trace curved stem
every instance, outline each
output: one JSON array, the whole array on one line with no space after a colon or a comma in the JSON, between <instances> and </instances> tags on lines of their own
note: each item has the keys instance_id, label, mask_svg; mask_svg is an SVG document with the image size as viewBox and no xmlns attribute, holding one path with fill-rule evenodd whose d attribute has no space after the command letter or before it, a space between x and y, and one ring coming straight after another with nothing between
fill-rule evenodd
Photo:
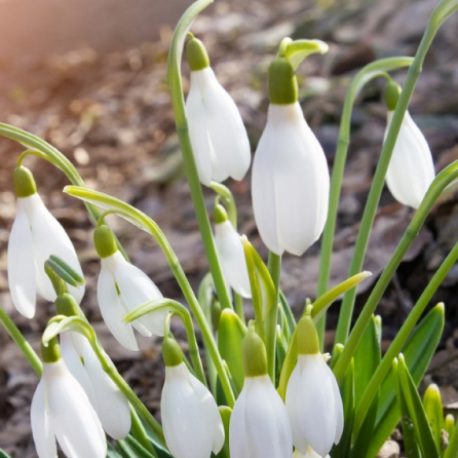
<instances>
[{"instance_id":1,"label":"curved stem","mask_svg":"<svg viewBox=\"0 0 458 458\"><path fill-rule=\"evenodd\" d=\"M193 368L197 377L203 384L207 385L205 374L203 368L192 320L190 313L181 303L171 299L158 300L154 301L142 305L127 314L123 319L127 322L131 322L148 313L161 310L171 310L173 315L178 316L182 321L186 332L188 343L190 356Z\"/></svg>"},{"instance_id":2,"label":"curved stem","mask_svg":"<svg viewBox=\"0 0 458 458\"><path fill-rule=\"evenodd\" d=\"M215 182L211 182L209 186L218 196L222 200L224 205L226 208L228 215L230 221L237 231L237 220L238 218L237 213L237 209L234 197L232 193L229 188L224 185L220 183Z\"/></svg>"},{"instance_id":3,"label":"curved stem","mask_svg":"<svg viewBox=\"0 0 458 458\"><path fill-rule=\"evenodd\" d=\"M198 0L187 9L177 24L173 37L168 60L168 71L167 76L171 95L176 127L183 156L184 165L198 222L199 228L220 303L223 308L232 308L230 297L223 276L217 253L209 219L205 204L202 187L199 180L189 135L181 77L181 61L184 43L187 32L196 16L214 0Z\"/></svg>"},{"instance_id":4,"label":"curved stem","mask_svg":"<svg viewBox=\"0 0 458 458\"><path fill-rule=\"evenodd\" d=\"M42 370L42 363L39 357L34 350L27 340L12 320L4 309L0 306L0 322L1 324L14 342L21 351L33 369L37 376L41 376Z\"/></svg>"},{"instance_id":5,"label":"curved stem","mask_svg":"<svg viewBox=\"0 0 458 458\"><path fill-rule=\"evenodd\" d=\"M361 270L363 265L370 235L383 187L387 170L402 122L424 62L427 53L439 28L434 25L434 13L427 26L413 62L409 69L407 77L395 109L394 114L385 139L365 207L361 221L360 230L356 241L355 248L348 275L349 277ZM341 308L336 335L335 343L345 343L350 329L352 315L357 292L351 290L345 296Z\"/></svg>"},{"instance_id":6,"label":"curved stem","mask_svg":"<svg viewBox=\"0 0 458 458\"><path fill-rule=\"evenodd\" d=\"M458 161L455 161L439 173L434 180L426 194L420 206L414 215L411 221L387 265L371 293L359 316L342 352L337 361L334 370L337 380L341 382L357 347L360 342L373 314L394 274L402 259L421 229L430 211L440 195L447 186L458 178Z\"/></svg>"},{"instance_id":7,"label":"curved stem","mask_svg":"<svg viewBox=\"0 0 458 458\"><path fill-rule=\"evenodd\" d=\"M343 107L334 162L332 169L328 213L321 243L319 275L316 297L318 297L325 293L328 288L332 262L332 252L337 219L338 206L340 198L345 166L350 142L351 119L354 105L357 97L366 84L379 77L388 77L386 72L409 66L412 62L414 58L406 57L396 57L394 58L380 59L363 67L355 76L346 95ZM325 313L316 325L320 336L321 344L323 344L326 317Z\"/></svg>"},{"instance_id":8,"label":"curved stem","mask_svg":"<svg viewBox=\"0 0 458 458\"><path fill-rule=\"evenodd\" d=\"M434 294L440 286L450 271L455 265L458 259L458 243L456 243L451 251L443 261L414 306L394 339L390 345L382 360L366 386L355 414L354 433L356 437L371 404L377 394L377 389L389 372L394 358L402 351L404 346Z\"/></svg>"},{"instance_id":9,"label":"curved stem","mask_svg":"<svg viewBox=\"0 0 458 458\"><path fill-rule=\"evenodd\" d=\"M234 405L235 399L230 382L220 355L210 327L179 261L174 251L159 226L151 218L141 211L126 203L109 195L85 188L72 186L68 186L63 190L68 194L81 199L111 210L124 218L141 229L145 230L153 237L160 247L164 254L171 270L196 320L202 335L203 341L214 363L229 406Z\"/></svg>"}]
</instances>

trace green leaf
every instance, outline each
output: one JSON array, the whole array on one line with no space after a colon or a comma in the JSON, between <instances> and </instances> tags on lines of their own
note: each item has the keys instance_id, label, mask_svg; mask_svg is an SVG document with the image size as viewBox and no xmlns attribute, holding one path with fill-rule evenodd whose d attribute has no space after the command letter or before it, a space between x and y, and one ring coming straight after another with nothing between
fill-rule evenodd
<instances>
[{"instance_id":1,"label":"green leaf","mask_svg":"<svg viewBox=\"0 0 458 458\"><path fill-rule=\"evenodd\" d=\"M227 364L233 379L237 392L240 392L243 386L244 376L242 349L242 341L247 331L246 327L236 313L230 309L224 309L221 314L218 329L218 348L221 355Z\"/></svg>"},{"instance_id":2,"label":"green leaf","mask_svg":"<svg viewBox=\"0 0 458 458\"><path fill-rule=\"evenodd\" d=\"M361 343L355 354L355 406L357 406L363 392L376 368L379 364L381 359L381 320L380 316L373 316L371 324L368 327L364 335ZM357 436L354 440L353 453L361 457L366 456L370 444L377 413L378 401L378 394L365 417L364 421Z\"/></svg>"},{"instance_id":3,"label":"green leaf","mask_svg":"<svg viewBox=\"0 0 458 458\"><path fill-rule=\"evenodd\" d=\"M440 341L444 326L444 306L441 304L434 307L415 329L411 337L403 350L404 357L415 384L419 384L425 373ZM377 418L368 453L366 458L374 457L395 428L401 417L400 407L396 401L395 397L396 389L396 378L391 371L382 384L380 389L379 406L377 410Z\"/></svg>"},{"instance_id":4,"label":"green leaf","mask_svg":"<svg viewBox=\"0 0 458 458\"><path fill-rule=\"evenodd\" d=\"M434 458L439 458L440 454L436 444L419 394L415 383L411 375L407 366L403 355L401 354L398 359L397 374L398 392L402 413L405 421L411 423L413 428L417 443L421 449L423 457Z\"/></svg>"},{"instance_id":5,"label":"green leaf","mask_svg":"<svg viewBox=\"0 0 458 458\"><path fill-rule=\"evenodd\" d=\"M454 429L450 435L449 436L449 444L446 450L443 458L456 458L458 455L458 421L455 425Z\"/></svg>"},{"instance_id":6,"label":"green leaf","mask_svg":"<svg viewBox=\"0 0 458 458\"><path fill-rule=\"evenodd\" d=\"M444 420L443 405L441 395L439 388L436 384L430 384L425 391L423 401L424 409L430 425L436 445L440 451L442 448L442 431L444 424Z\"/></svg>"},{"instance_id":7,"label":"green leaf","mask_svg":"<svg viewBox=\"0 0 458 458\"><path fill-rule=\"evenodd\" d=\"M85 281L78 273L63 260L57 256L51 255L46 263L58 276L68 284L72 286L77 287L83 285Z\"/></svg>"},{"instance_id":8,"label":"green leaf","mask_svg":"<svg viewBox=\"0 0 458 458\"><path fill-rule=\"evenodd\" d=\"M0 458L10 458L12 457L8 454L2 449L0 449Z\"/></svg>"}]
</instances>

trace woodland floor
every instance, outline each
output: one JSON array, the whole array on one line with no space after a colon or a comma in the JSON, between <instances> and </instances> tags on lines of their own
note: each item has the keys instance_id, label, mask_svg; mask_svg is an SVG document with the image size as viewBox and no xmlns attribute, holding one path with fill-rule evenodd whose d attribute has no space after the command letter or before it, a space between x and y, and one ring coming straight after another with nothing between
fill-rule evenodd
<instances>
[{"instance_id":1,"label":"woodland floor","mask_svg":"<svg viewBox=\"0 0 458 458\"><path fill-rule=\"evenodd\" d=\"M156 23L147 2L140 2L146 14L128 14L113 7L107 20L100 22L99 36L91 36L90 47L69 31L59 43L38 33L29 33L34 46L18 48L13 58L3 42L0 48L0 119L44 137L67 155L76 164L87 184L128 201L150 214L164 230L195 288L207 269L181 161L165 79L166 59L171 29ZM325 39L332 47L326 57L310 58L300 71L302 104L307 120L318 135L332 167L343 97L355 70L376 58L397 55L413 55L435 0L398 0L345 2L293 0L278 2L263 0L219 0L195 24L193 31L207 43L216 73L238 103L254 147L266 120L266 68L281 38L288 36ZM80 254L88 286L83 307L120 371L152 410L156 413L163 376L158 345L142 339L142 351L136 355L122 349L109 334L100 317L93 289L100 266L91 241L91 225L82 205L61 193L66 178L47 164L29 158L27 165L33 169L42 196L57 218L65 225ZM384 86L380 80L371 85L358 101L353 118L353 132L341 201L332 270L332 284L345 279L353 245L383 137L386 113L379 99ZM444 27L434 44L409 109L429 141L438 171L458 156L458 15ZM383 342L388 343L445 255L455 243L458 230L458 201L452 192L437 205L382 300L378 312L383 316ZM17 458L35 457L29 423L29 402L38 380L4 332L0 331L0 446ZM447 319L444 340L427 377L441 386L447 408L458 412L458 270L456 266L433 300L446 303ZM360 288L359 305L380 273L413 214L393 201L385 190L375 224L365 265L375 275ZM179 290L158 247L145 234L115 218L111 221L133 262L152 277L165 296L181 299ZM15 210L11 174L20 147L6 140L0 140L0 304L11 311L6 274L6 245ZM298 311L306 297L315 295L319 249L315 245L302 259L286 256L281 286ZM250 204L249 177L241 183L229 183L239 205L240 232L245 233L265 253L258 239ZM40 303L36 319L29 321L12 312L15 321L36 347L47 319L53 314L52 304ZM170 2L169 9L162 6L163 21L174 23L184 6L184 1ZM338 304L330 314L330 329L335 326ZM22 40L12 33L11 42L19 46ZM405 72L399 72L398 82L405 80ZM4 6L13 8L11 0L4 0ZM66 22L80 16L67 14ZM116 24L123 24L118 35ZM113 4L128 5L119 0Z\"/></svg>"}]
</instances>

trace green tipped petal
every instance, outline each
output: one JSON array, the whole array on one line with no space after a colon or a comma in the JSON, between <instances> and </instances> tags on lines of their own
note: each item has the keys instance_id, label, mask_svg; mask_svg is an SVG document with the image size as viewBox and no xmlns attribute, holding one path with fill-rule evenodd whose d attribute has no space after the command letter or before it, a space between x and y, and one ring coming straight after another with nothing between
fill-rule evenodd
<instances>
[{"instance_id":1,"label":"green tipped petal","mask_svg":"<svg viewBox=\"0 0 458 458\"><path fill-rule=\"evenodd\" d=\"M208 54L204 45L202 41L192 36L188 40L186 44L186 57L191 71L198 71L206 68L210 66L210 60Z\"/></svg>"},{"instance_id":2,"label":"green tipped petal","mask_svg":"<svg viewBox=\"0 0 458 458\"><path fill-rule=\"evenodd\" d=\"M110 228L106 225L101 225L95 229L93 238L95 247L98 254L101 258L105 258L110 256L114 254L118 250L115 237L113 233Z\"/></svg>"},{"instance_id":3,"label":"green tipped petal","mask_svg":"<svg viewBox=\"0 0 458 458\"><path fill-rule=\"evenodd\" d=\"M174 339L169 337L165 337L163 341L162 348L162 353L163 359L165 366L170 367L176 366L182 363L184 359L184 356L180 346Z\"/></svg>"},{"instance_id":4,"label":"green tipped petal","mask_svg":"<svg viewBox=\"0 0 458 458\"><path fill-rule=\"evenodd\" d=\"M286 58L279 57L272 62L269 68L269 98L271 104L284 105L294 104L298 99L298 85L294 70L290 62Z\"/></svg>"},{"instance_id":5,"label":"green tipped petal","mask_svg":"<svg viewBox=\"0 0 458 458\"><path fill-rule=\"evenodd\" d=\"M16 196L20 198L24 198L36 194L37 190L35 181L32 172L27 168L23 166L18 166L14 171L13 179L14 181L14 188Z\"/></svg>"},{"instance_id":6,"label":"green tipped petal","mask_svg":"<svg viewBox=\"0 0 458 458\"><path fill-rule=\"evenodd\" d=\"M318 335L315 324L310 316L302 317L297 326L297 348L298 354L307 355L312 354L316 354L320 353L320 348Z\"/></svg>"},{"instance_id":7,"label":"green tipped petal","mask_svg":"<svg viewBox=\"0 0 458 458\"><path fill-rule=\"evenodd\" d=\"M253 377L262 376L267 374L267 356L265 347L263 341L253 329L250 329L243 340L243 362L245 374L248 377Z\"/></svg>"}]
</instances>

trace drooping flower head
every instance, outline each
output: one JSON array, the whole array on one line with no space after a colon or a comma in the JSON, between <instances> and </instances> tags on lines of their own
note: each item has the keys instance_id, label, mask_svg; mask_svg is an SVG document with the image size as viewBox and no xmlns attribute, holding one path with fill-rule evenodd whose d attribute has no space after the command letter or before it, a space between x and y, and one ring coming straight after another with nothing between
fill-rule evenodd
<instances>
[{"instance_id":1,"label":"drooping flower head","mask_svg":"<svg viewBox=\"0 0 458 458\"><path fill-rule=\"evenodd\" d=\"M323 149L304 118L298 100L297 81L292 64L285 57L277 57L269 68L269 94L270 104L268 109L267 122L255 153L252 171L252 193L254 216L261 238L270 251L278 255L286 251L299 256L319 238L323 230L327 215L329 195L329 173Z\"/></svg>"},{"instance_id":2,"label":"drooping flower head","mask_svg":"<svg viewBox=\"0 0 458 458\"><path fill-rule=\"evenodd\" d=\"M13 304L19 312L27 318L31 318L35 315L37 295L49 301L53 301L57 298L52 284L45 272L44 264L52 254L59 257L82 277L82 270L76 253L71 241L62 226L46 208L37 191L33 176L29 169L21 166L15 169L14 176L15 191L17 198L17 210L8 243L8 282ZM84 295L84 285L77 287L69 286L69 291L79 303Z\"/></svg>"},{"instance_id":3,"label":"drooping flower head","mask_svg":"<svg viewBox=\"0 0 458 458\"><path fill-rule=\"evenodd\" d=\"M231 458L283 458L292 456L292 442L291 431L286 410L282 400L273 385L267 373L267 357L263 342L253 329L250 329L243 342L245 378L243 388L238 397L231 416L229 437Z\"/></svg>"},{"instance_id":4,"label":"drooping flower head","mask_svg":"<svg viewBox=\"0 0 458 458\"><path fill-rule=\"evenodd\" d=\"M239 235L229 219L225 210L221 205L216 205L214 213L215 229L215 244L220 259L223 272L226 281L233 290L246 299L251 297L250 285L247 268L242 243Z\"/></svg>"},{"instance_id":5,"label":"drooping flower head","mask_svg":"<svg viewBox=\"0 0 458 458\"><path fill-rule=\"evenodd\" d=\"M164 321L167 311L160 311L144 316L132 324L124 323L124 316L137 307L149 301L163 299L162 294L151 279L143 272L126 260L118 249L114 235L108 226L102 224L94 231L94 242L97 252L101 259L101 268L97 285L97 298L102 316L107 326L115 338L126 348L134 351L138 350L138 344L134 333L134 329L144 336L162 336L164 331Z\"/></svg>"},{"instance_id":6,"label":"drooping flower head","mask_svg":"<svg viewBox=\"0 0 458 458\"><path fill-rule=\"evenodd\" d=\"M129 433L131 426L131 415L128 401L105 371L86 337L74 331L66 331L60 335L60 342L62 357L69 370L85 391L107 434L118 440L125 438ZM76 302L70 294L61 294L56 301L56 309L59 314L67 316L78 316L79 312Z\"/></svg>"},{"instance_id":7,"label":"drooping flower head","mask_svg":"<svg viewBox=\"0 0 458 458\"><path fill-rule=\"evenodd\" d=\"M43 374L34 394L31 406L31 424L33 437L38 457L43 458L55 458L57 454L56 439L64 454L69 458L89 457L94 458L105 458L107 451L106 438L101 423L84 390L69 371L61 356L57 342L51 341L48 346L42 348L43 364Z\"/></svg>"},{"instance_id":8,"label":"drooping flower head","mask_svg":"<svg viewBox=\"0 0 458 458\"><path fill-rule=\"evenodd\" d=\"M240 114L232 98L219 83L211 67L208 55L201 41L193 37L188 40L186 47L187 59L191 70L190 85L186 106L190 138L199 177L202 184L209 185L212 180L219 183L230 177L236 180L243 179L250 165L251 155L248 137Z\"/></svg>"},{"instance_id":9,"label":"drooping flower head","mask_svg":"<svg viewBox=\"0 0 458 458\"><path fill-rule=\"evenodd\" d=\"M212 453L217 454L223 448L225 436L224 429L218 408L211 393L197 378L192 375L183 360L183 356L179 345L171 337L165 337L163 345L163 357L165 365L165 380L161 397L161 415L164 434L168 448L175 458L210 458Z\"/></svg>"},{"instance_id":10,"label":"drooping flower head","mask_svg":"<svg viewBox=\"0 0 458 458\"><path fill-rule=\"evenodd\" d=\"M296 366L291 375L287 386L286 397L286 406L292 429L294 445L299 452L307 456L311 449L321 456L326 456L334 444L339 443L343 430L343 407L340 392L334 375L320 352L317 332L312 319L308 316L304 316L298 323L297 332L297 343L298 357Z\"/></svg>"},{"instance_id":11,"label":"drooping flower head","mask_svg":"<svg viewBox=\"0 0 458 458\"><path fill-rule=\"evenodd\" d=\"M402 204L414 208L418 208L435 176L434 164L429 146L424 136L407 110L403 119L386 174L386 183L393 197ZM399 86L394 82L390 82L385 92L385 102L388 108L387 117L386 136L391 123L396 105L400 92Z\"/></svg>"}]
</instances>

